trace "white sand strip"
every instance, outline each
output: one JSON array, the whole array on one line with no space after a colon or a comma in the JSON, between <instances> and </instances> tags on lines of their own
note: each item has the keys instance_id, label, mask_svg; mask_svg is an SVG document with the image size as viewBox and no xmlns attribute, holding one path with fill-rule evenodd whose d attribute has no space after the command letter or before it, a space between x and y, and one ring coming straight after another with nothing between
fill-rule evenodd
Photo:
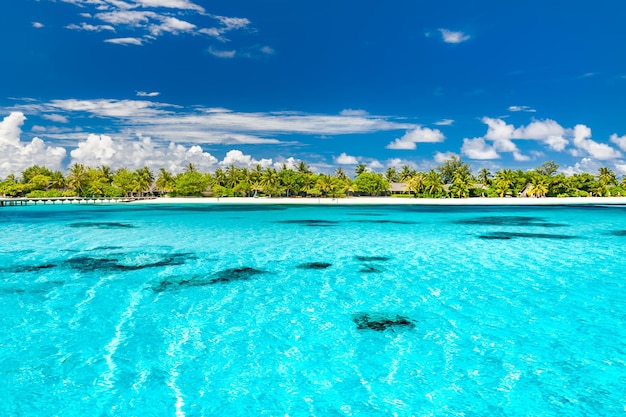
<instances>
[{"instance_id":1,"label":"white sand strip","mask_svg":"<svg viewBox=\"0 0 626 417\"><path fill-rule=\"evenodd\" d=\"M626 205L626 197L580 197L558 198L476 198L454 199L449 198L441 199L417 198L370 197L328 198L269 198L265 197L253 198L234 197L212 198L188 198L180 197L172 198L165 197L156 199L136 201L130 204L220 204L224 205L255 204L286 205L435 205L458 206L543 206L566 205Z\"/></svg>"}]
</instances>

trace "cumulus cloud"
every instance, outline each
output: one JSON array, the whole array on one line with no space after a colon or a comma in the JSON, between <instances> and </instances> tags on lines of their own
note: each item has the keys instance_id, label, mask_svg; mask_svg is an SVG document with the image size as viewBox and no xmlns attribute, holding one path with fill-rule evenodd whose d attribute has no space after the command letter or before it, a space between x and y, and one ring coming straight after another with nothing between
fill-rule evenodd
<instances>
[{"instance_id":1,"label":"cumulus cloud","mask_svg":"<svg viewBox=\"0 0 626 417\"><path fill-rule=\"evenodd\" d=\"M618 146L621 150L626 151L626 135L620 137L616 134L612 134L610 137L610 141Z\"/></svg>"},{"instance_id":2,"label":"cumulus cloud","mask_svg":"<svg viewBox=\"0 0 626 417\"><path fill-rule=\"evenodd\" d=\"M33 165L44 165L54 170L59 170L67 152L64 148L47 146L43 140L37 137L33 138L31 142L22 142L21 137L22 127L26 118L22 112L12 112L0 122L0 176L3 177L12 173L18 173L22 171L26 168Z\"/></svg>"},{"instance_id":3,"label":"cumulus cloud","mask_svg":"<svg viewBox=\"0 0 626 417\"><path fill-rule=\"evenodd\" d=\"M416 128L407 132L401 138L397 138L386 146L387 149L406 150L413 150L417 147L416 143L435 143L445 141L445 136L437 129L432 129L419 126Z\"/></svg>"},{"instance_id":4,"label":"cumulus cloud","mask_svg":"<svg viewBox=\"0 0 626 417\"><path fill-rule=\"evenodd\" d=\"M591 139L591 129L585 125L579 124L574 127L573 143L576 148L585 152L594 159L601 160L608 160L620 158L622 154L607 144L599 143Z\"/></svg>"},{"instance_id":5,"label":"cumulus cloud","mask_svg":"<svg viewBox=\"0 0 626 417\"><path fill-rule=\"evenodd\" d=\"M485 139L479 138L470 139L464 138L461 150L461 154L465 155L471 159L475 159L482 160L496 159L500 157L496 150L491 146L486 143Z\"/></svg>"},{"instance_id":6,"label":"cumulus cloud","mask_svg":"<svg viewBox=\"0 0 626 417\"><path fill-rule=\"evenodd\" d=\"M454 120L452 119L443 119L434 123L435 125L440 126L450 126L454 124Z\"/></svg>"},{"instance_id":7,"label":"cumulus cloud","mask_svg":"<svg viewBox=\"0 0 626 417\"><path fill-rule=\"evenodd\" d=\"M35 28L39 29L44 27L44 25L42 23L38 22L32 22L32 26Z\"/></svg>"},{"instance_id":8,"label":"cumulus cloud","mask_svg":"<svg viewBox=\"0 0 626 417\"><path fill-rule=\"evenodd\" d=\"M434 156L434 161L438 164L442 164L453 157L458 156L460 156L458 154L451 152L446 152L444 153L440 152L436 152Z\"/></svg>"},{"instance_id":9,"label":"cumulus cloud","mask_svg":"<svg viewBox=\"0 0 626 417\"><path fill-rule=\"evenodd\" d=\"M273 165L272 159L267 159L255 160L252 156L244 154L239 150L231 150L225 155L224 159L220 162L220 166L228 166L233 165L239 167L253 167L257 165L260 165L265 168Z\"/></svg>"},{"instance_id":10,"label":"cumulus cloud","mask_svg":"<svg viewBox=\"0 0 626 417\"><path fill-rule=\"evenodd\" d=\"M566 130L556 122L550 119L533 121L526 126L522 126L517 128L513 125L507 124L504 120L485 117L481 120L488 126L488 130L484 138L494 142L494 146L498 151L507 152L518 152L518 160L526 160L521 156L517 147L511 139L537 140L545 144L553 150L558 151L564 150L569 141L564 137Z\"/></svg>"},{"instance_id":11,"label":"cumulus cloud","mask_svg":"<svg viewBox=\"0 0 626 417\"><path fill-rule=\"evenodd\" d=\"M342 165L356 165L359 163L356 157L348 155L344 152L339 155L339 156L334 158L334 162L337 164Z\"/></svg>"},{"instance_id":12,"label":"cumulus cloud","mask_svg":"<svg viewBox=\"0 0 626 417\"><path fill-rule=\"evenodd\" d=\"M453 31L443 28L438 29L442 37L442 40L447 43L456 44L464 42L470 39L470 36L459 31Z\"/></svg>"},{"instance_id":13,"label":"cumulus cloud","mask_svg":"<svg viewBox=\"0 0 626 417\"><path fill-rule=\"evenodd\" d=\"M139 136L135 139L130 141L116 140L107 135L100 135L90 134L86 140L79 142L77 147L70 152L72 163L80 163L91 166L107 165L114 169L125 167L132 169L136 169L146 166L156 170L163 167L175 173L179 172L189 163L193 163L198 169L206 171L212 170L217 164L217 159L209 153L203 151L199 145L188 147L172 142L167 145L163 145L153 142L150 137Z\"/></svg>"},{"instance_id":14,"label":"cumulus cloud","mask_svg":"<svg viewBox=\"0 0 626 417\"><path fill-rule=\"evenodd\" d=\"M141 46L143 45L143 41L139 38L128 37L126 38L117 38L107 39L103 42L121 45L132 45Z\"/></svg>"}]
</instances>

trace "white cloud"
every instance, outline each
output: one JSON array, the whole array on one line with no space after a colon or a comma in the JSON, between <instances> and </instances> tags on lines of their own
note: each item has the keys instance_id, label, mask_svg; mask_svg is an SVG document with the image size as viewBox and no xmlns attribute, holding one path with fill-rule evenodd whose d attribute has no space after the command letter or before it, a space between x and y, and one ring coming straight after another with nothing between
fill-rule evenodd
<instances>
[{"instance_id":1,"label":"white cloud","mask_svg":"<svg viewBox=\"0 0 626 417\"><path fill-rule=\"evenodd\" d=\"M444 153L440 152L436 152L434 156L434 161L438 164L442 164L453 157L459 156L458 154L451 152L446 152Z\"/></svg>"},{"instance_id":2,"label":"white cloud","mask_svg":"<svg viewBox=\"0 0 626 417\"><path fill-rule=\"evenodd\" d=\"M126 118L136 117L159 116L166 114L166 111L162 109L163 104L142 100L120 100L106 99L88 100L67 99L63 100L54 100L43 106L23 106L26 108L33 110L63 111L72 112L86 112L94 115L103 117Z\"/></svg>"},{"instance_id":3,"label":"white cloud","mask_svg":"<svg viewBox=\"0 0 626 417\"><path fill-rule=\"evenodd\" d=\"M341 117L342 116L356 116L363 117L368 116L368 112L364 110L356 109L345 109L340 112Z\"/></svg>"},{"instance_id":4,"label":"white cloud","mask_svg":"<svg viewBox=\"0 0 626 417\"><path fill-rule=\"evenodd\" d=\"M202 7L191 2L187 0L134 0L135 3L143 7L147 7L156 8L156 7L169 8L185 10L194 10L201 13L205 11Z\"/></svg>"},{"instance_id":5,"label":"white cloud","mask_svg":"<svg viewBox=\"0 0 626 417\"><path fill-rule=\"evenodd\" d=\"M220 50L216 49L211 46L212 47L209 47L208 51L210 54L219 58L234 58L236 54L236 50Z\"/></svg>"},{"instance_id":6,"label":"white cloud","mask_svg":"<svg viewBox=\"0 0 626 417\"><path fill-rule=\"evenodd\" d=\"M367 168L371 171L384 168L384 165L377 160L374 159L367 164Z\"/></svg>"},{"instance_id":7,"label":"white cloud","mask_svg":"<svg viewBox=\"0 0 626 417\"><path fill-rule=\"evenodd\" d=\"M465 138L462 145L461 152L465 155L471 159L477 159L481 160L490 159L498 159L499 156L494 147L488 145L483 138L479 138L469 139Z\"/></svg>"},{"instance_id":8,"label":"white cloud","mask_svg":"<svg viewBox=\"0 0 626 417\"><path fill-rule=\"evenodd\" d=\"M163 167L175 173L179 172L189 163L193 163L199 170L208 171L217 165L217 159L209 153L203 152L200 146L195 145L188 148L171 142L167 145L160 145L154 142L148 137L140 136L130 141L114 140L111 136L90 134L85 141L79 142L77 147L70 152L72 163L80 163L91 166L107 165L114 169L125 167L132 169L136 169L147 166L155 170Z\"/></svg>"},{"instance_id":9,"label":"white cloud","mask_svg":"<svg viewBox=\"0 0 626 417\"><path fill-rule=\"evenodd\" d=\"M79 25L75 24L71 24L66 26L67 29L76 30L89 31L93 32L110 31L115 32L115 28L113 26L109 25L92 25L84 22Z\"/></svg>"},{"instance_id":10,"label":"white cloud","mask_svg":"<svg viewBox=\"0 0 626 417\"><path fill-rule=\"evenodd\" d=\"M36 165L44 165L53 170L59 170L67 152L64 148L47 146L43 140L37 137L33 138L31 142L25 143L20 140L23 125L26 118L22 112L12 112L0 122L0 176L3 177L12 173L19 173L29 166Z\"/></svg>"},{"instance_id":11,"label":"white cloud","mask_svg":"<svg viewBox=\"0 0 626 417\"><path fill-rule=\"evenodd\" d=\"M256 160L249 155L244 154L239 150L231 150L225 155L224 159L220 162L220 166L228 166L233 165L239 167L252 167L258 164L265 168L273 165L272 159L266 159Z\"/></svg>"},{"instance_id":12,"label":"white cloud","mask_svg":"<svg viewBox=\"0 0 626 417\"><path fill-rule=\"evenodd\" d=\"M582 158L580 162L577 162L573 165L563 168L563 172L567 175L577 174L585 172L590 173L597 172L602 165L597 161L596 161L591 158Z\"/></svg>"},{"instance_id":13,"label":"white cloud","mask_svg":"<svg viewBox=\"0 0 626 417\"><path fill-rule=\"evenodd\" d=\"M41 116L43 117L41 118L55 122L62 123L68 123L69 121L67 117L62 115L56 114L46 114Z\"/></svg>"},{"instance_id":14,"label":"white cloud","mask_svg":"<svg viewBox=\"0 0 626 417\"><path fill-rule=\"evenodd\" d=\"M573 139L573 143L576 148L585 152L593 158L600 160L607 160L619 158L623 155L622 154L607 144L599 143L591 139L591 129L585 125L579 124L574 127Z\"/></svg>"},{"instance_id":15,"label":"white cloud","mask_svg":"<svg viewBox=\"0 0 626 417\"><path fill-rule=\"evenodd\" d=\"M134 45L139 46L143 45L143 41L141 39L137 38L127 37L129 38L116 38L108 39L104 40L104 42L121 45Z\"/></svg>"},{"instance_id":16,"label":"white cloud","mask_svg":"<svg viewBox=\"0 0 626 417\"><path fill-rule=\"evenodd\" d=\"M229 144L233 145L250 144L281 144L280 136L306 135L323 136L374 133L384 131L415 129L417 125L397 122L376 116L349 116L310 114L294 112L261 113L248 113L236 112L221 108L195 108L187 109L168 104L145 100L123 100L101 99L89 100L67 99L42 103L30 102L16 107L16 109L39 116L57 114L77 120L89 118L91 127L96 124L95 120L100 119L107 125L117 129L116 136L128 139L139 133L149 136L158 141L174 141L181 143ZM48 132L47 139L66 140L65 132Z\"/></svg>"},{"instance_id":17,"label":"white cloud","mask_svg":"<svg viewBox=\"0 0 626 417\"><path fill-rule=\"evenodd\" d=\"M455 44L464 42L470 39L470 36L463 33L459 31L453 31L441 28L437 30L441 33L442 38L444 42L449 43Z\"/></svg>"},{"instance_id":18,"label":"white cloud","mask_svg":"<svg viewBox=\"0 0 626 417\"><path fill-rule=\"evenodd\" d=\"M155 97L160 95L160 92L151 92L137 91L136 95L139 97Z\"/></svg>"},{"instance_id":19,"label":"white cloud","mask_svg":"<svg viewBox=\"0 0 626 417\"><path fill-rule=\"evenodd\" d=\"M44 25L42 23L38 22L32 22L32 26L35 28L39 29L44 27Z\"/></svg>"},{"instance_id":20,"label":"white cloud","mask_svg":"<svg viewBox=\"0 0 626 417\"><path fill-rule=\"evenodd\" d=\"M223 16L213 16L224 26L224 30L227 31L238 29L243 29L251 24L250 20L246 18L229 17Z\"/></svg>"},{"instance_id":21,"label":"white cloud","mask_svg":"<svg viewBox=\"0 0 626 417\"><path fill-rule=\"evenodd\" d=\"M509 111L514 112L529 112L533 113L537 111L536 110L527 106L510 106L508 109Z\"/></svg>"},{"instance_id":22,"label":"white cloud","mask_svg":"<svg viewBox=\"0 0 626 417\"><path fill-rule=\"evenodd\" d=\"M618 138L617 134L612 134L610 137L610 141L616 144L621 150L626 151L626 135L619 137Z\"/></svg>"},{"instance_id":23,"label":"white cloud","mask_svg":"<svg viewBox=\"0 0 626 417\"><path fill-rule=\"evenodd\" d=\"M356 165L359 163L356 157L348 155L344 152L339 155L339 156L334 158L334 162L337 164L342 165Z\"/></svg>"},{"instance_id":24,"label":"white cloud","mask_svg":"<svg viewBox=\"0 0 626 417\"><path fill-rule=\"evenodd\" d=\"M115 11L111 12L105 12L96 14L95 17L96 18L112 25L126 25L136 28L146 26L152 19L156 19L160 16L154 12L144 11Z\"/></svg>"},{"instance_id":25,"label":"white cloud","mask_svg":"<svg viewBox=\"0 0 626 417\"><path fill-rule=\"evenodd\" d=\"M407 132L401 138L397 138L386 146L387 149L406 150L413 150L417 148L416 143L435 143L445 141L445 136L437 129L424 128L424 127L419 126L414 129Z\"/></svg>"},{"instance_id":26,"label":"white cloud","mask_svg":"<svg viewBox=\"0 0 626 417\"><path fill-rule=\"evenodd\" d=\"M164 17L159 25L155 24L150 27L150 31L152 35L157 36L165 32L176 34L193 31L196 27L195 25L185 21L183 21L173 17Z\"/></svg>"},{"instance_id":27,"label":"white cloud","mask_svg":"<svg viewBox=\"0 0 626 417\"><path fill-rule=\"evenodd\" d=\"M274 49L267 45L260 48L260 52L261 52L266 55L273 55L277 52Z\"/></svg>"},{"instance_id":28,"label":"white cloud","mask_svg":"<svg viewBox=\"0 0 626 417\"><path fill-rule=\"evenodd\" d=\"M618 173L624 175L626 175L626 163L615 163L615 168Z\"/></svg>"},{"instance_id":29,"label":"white cloud","mask_svg":"<svg viewBox=\"0 0 626 417\"><path fill-rule=\"evenodd\" d=\"M454 120L452 119L443 119L434 123L435 125L442 126L449 126L454 124Z\"/></svg>"},{"instance_id":30,"label":"white cloud","mask_svg":"<svg viewBox=\"0 0 626 417\"><path fill-rule=\"evenodd\" d=\"M564 136L567 131L556 122L549 119L531 122L529 125L516 128L512 125L506 123L501 119L496 119L485 117L481 120L488 126L488 130L484 138L493 141L496 149L505 152L516 152L518 149L511 139L516 139L539 140L555 151L562 151L569 142Z\"/></svg>"}]
</instances>

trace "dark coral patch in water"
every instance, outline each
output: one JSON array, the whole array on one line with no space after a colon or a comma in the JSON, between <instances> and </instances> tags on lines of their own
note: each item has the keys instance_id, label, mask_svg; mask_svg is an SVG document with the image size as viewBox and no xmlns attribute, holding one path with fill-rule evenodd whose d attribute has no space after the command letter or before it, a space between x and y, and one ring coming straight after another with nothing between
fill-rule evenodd
<instances>
[{"instance_id":1,"label":"dark coral patch in water","mask_svg":"<svg viewBox=\"0 0 626 417\"><path fill-rule=\"evenodd\" d=\"M626 235L626 230L618 230L614 231L610 231L609 234L615 236L621 237L625 237Z\"/></svg>"},{"instance_id":2,"label":"dark coral patch in water","mask_svg":"<svg viewBox=\"0 0 626 417\"><path fill-rule=\"evenodd\" d=\"M368 265L365 266L363 266L359 271L359 272L364 273L379 273L383 271L375 267Z\"/></svg>"},{"instance_id":3,"label":"dark coral patch in water","mask_svg":"<svg viewBox=\"0 0 626 417\"><path fill-rule=\"evenodd\" d=\"M114 222L80 222L76 223L68 224L68 227L75 228L86 228L107 229L123 229L134 228L135 226L129 224Z\"/></svg>"},{"instance_id":4,"label":"dark coral patch in water","mask_svg":"<svg viewBox=\"0 0 626 417\"><path fill-rule=\"evenodd\" d=\"M355 259L362 262L375 262L379 261L380 262L388 261L392 258L385 256L355 256Z\"/></svg>"},{"instance_id":5,"label":"dark coral patch in water","mask_svg":"<svg viewBox=\"0 0 626 417\"><path fill-rule=\"evenodd\" d=\"M333 265L331 263L319 262L311 262L309 263L304 263L297 266L298 269L319 270L326 269Z\"/></svg>"},{"instance_id":6,"label":"dark coral patch in water","mask_svg":"<svg viewBox=\"0 0 626 417\"><path fill-rule=\"evenodd\" d=\"M286 224L297 224L307 226L321 227L332 226L336 225L340 222L327 220L310 219L308 220L285 220L277 221L277 223Z\"/></svg>"},{"instance_id":7,"label":"dark coral patch in water","mask_svg":"<svg viewBox=\"0 0 626 417\"><path fill-rule=\"evenodd\" d=\"M147 268L151 268L169 266L175 266L184 264L186 260L191 258L192 254L175 254L163 256L160 260L152 262L132 264L127 262L119 258L109 258L89 257L85 256L73 258L66 261L66 263L70 268L85 272L90 272L95 270L113 272L135 271Z\"/></svg>"},{"instance_id":8,"label":"dark coral patch in water","mask_svg":"<svg viewBox=\"0 0 626 417\"><path fill-rule=\"evenodd\" d=\"M576 236L555 234L534 233L514 232L495 232L485 235L481 235L478 237L482 239L501 240L506 240L514 238L527 238L550 239L573 239L577 238Z\"/></svg>"},{"instance_id":9,"label":"dark coral patch in water","mask_svg":"<svg viewBox=\"0 0 626 417\"><path fill-rule=\"evenodd\" d=\"M256 275L265 273L265 271L249 267L243 267L237 268L223 270L216 273L213 276L208 282L208 284L225 283L236 281L240 281L247 280L251 278Z\"/></svg>"},{"instance_id":10,"label":"dark coral patch in water","mask_svg":"<svg viewBox=\"0 0 626 417\"><path fill-rule=\"evenodd\" d=\"M397 328L411 329L415 328L415 323L407 317L395 314L383 313L357 313L352 315L352 319L356 324L358 330L372 330L381 332L387 330L395 331Z\"/></svg>"},{"instance_id":11,"label":"dark coral patch in water","mask_svg":"<svg viewBox=\"0 0 626 417\"><path fill-rule=\"evenodd\" d=\"M22 265L9 268L1 270L4 272L15 273L21 273L36 272L57 267L53 264L43 264L41 265Z\"/></svg>"},{"instance_id":12,"label":"dark coral patch in water","mask_svg":"<svg viewBox=\"0 0 626 417\"><path fill-rule=\"evenodd\" d=\"M525 216L485 216L476 218L464 219L453 221L454 224L474 225L497 226L523 226L552 227L565 227L565 224L547 222L540 218Z\"/></svg>"},{"instance_id":13,"label":"dark coral patch in water","mask_svg":"<svg viewBox=\"0 0 626 417\"><path fill-rule=\"evenodd\" d=\"M372 219L368 220L355 220L352 222L357 223L362 223L383 224L390 224L407 225L411 225L420 224L417 222L412 221L390 220L383 220Z\"/></svg>"}]
</instances>

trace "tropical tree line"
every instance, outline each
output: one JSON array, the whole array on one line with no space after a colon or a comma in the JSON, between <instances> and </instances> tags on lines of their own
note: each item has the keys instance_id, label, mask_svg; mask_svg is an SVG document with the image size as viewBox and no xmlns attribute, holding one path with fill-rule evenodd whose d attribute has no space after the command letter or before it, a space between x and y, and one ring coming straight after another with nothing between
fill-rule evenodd
<instances>
[{"instance_id":1,"label":"tropical tree line","mask_svg":"<svg viewBox=\"0 0 626 417\"><path fill-rule=\"evenodd\" d=\"M107 166L91 167L74 163L66 174L36 165L25 169L20 176L10 175L0 181L0 195L12 197L120 197L164 195L179 196L250 197L257 196L280 197L326 197L337 198L349 195L365 195L372 196L393 194L399 197L458 198L477 197L519 197L626 196L626 176L619 180L611 169L602 166L597 174L583 173L568 175L558 172L559 165L551 160L529 171L502 169L494 173L484 167L474 174L469 165L457 157L452 157L436 168L421 173L406 165L400 169L389 168L383 173L369 171L364 164L357 165L353 179L340 167L332 174L314 173L303 160L293 169L284 165L280 168L256 166L252 168L240 168L233 165L210 173L201 172L192 164L188 164L180 174L174 174L164 168L155 173L146 167L134 170L123 168L113 170Z\"/></svg>"}]
</instances>

